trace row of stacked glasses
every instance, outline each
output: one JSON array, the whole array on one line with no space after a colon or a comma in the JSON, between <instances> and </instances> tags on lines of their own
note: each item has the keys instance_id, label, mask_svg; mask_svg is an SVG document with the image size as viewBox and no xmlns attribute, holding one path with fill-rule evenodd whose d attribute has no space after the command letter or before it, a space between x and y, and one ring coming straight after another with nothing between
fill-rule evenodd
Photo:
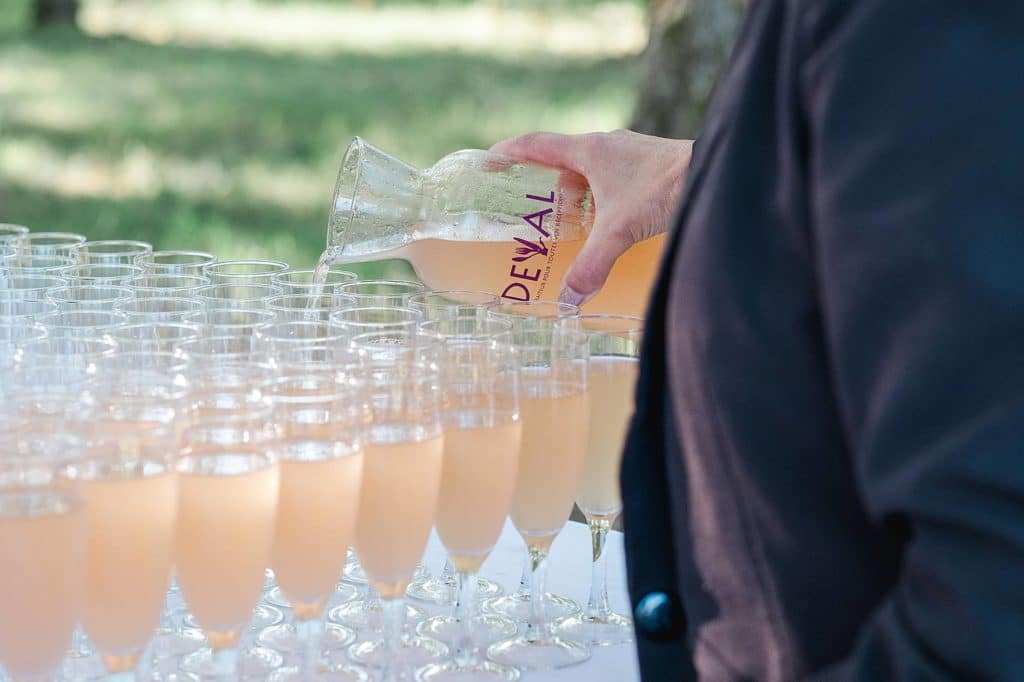
<instances>
[{"instance_id":1,"label":"row of stacked glasses","mask_svg":"<svg viewBox=\"0 0 1024 682\"><path fill-rule=\"evenodd\" d=\"M620 509L616 463L630 409L640 331L636 318L583 315L573 306L551 303L504 303L484 292L429 292L414 282L359 281L353 273L333 269L319 286L311 273L273 261L222 261L201 252L157 251L138 241L88 241L81 234L37 233L4 224L0 229L0 556L0 664L13 679L102 679L115 675L154 680L317 679L405 679L414 669L420 679L518 679L521 670L557 668L587 659L590 646L630 641L631 623L609 609L604 580L604 540ZM594 572L587 608L544 591L546 556L576 501L592 528ZM495 583L477 576L508 516L525 541L526 564L519 591L502 597ZM446 568L436 580L418 565L433 526L449 556Z\"/></svg>"}]
</instances>

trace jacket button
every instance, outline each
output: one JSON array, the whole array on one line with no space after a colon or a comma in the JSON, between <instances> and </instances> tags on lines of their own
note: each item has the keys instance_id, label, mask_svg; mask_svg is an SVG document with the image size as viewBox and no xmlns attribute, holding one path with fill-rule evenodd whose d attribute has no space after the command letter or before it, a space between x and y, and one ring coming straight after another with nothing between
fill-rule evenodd
<instances>
[{"instance_id":1,"label":"jacket button","mask_svg":"<svg viewBox=\"0 0 1024 682\"><path fill-rule=\"evenodd\" d=\"M651 641L660 642L667 642L679 638L686 630L685 614L680 601L676 595L664 592L650 592L640 599L634 610L634 619L636 632Z\"/></svg>"}]
</instances>

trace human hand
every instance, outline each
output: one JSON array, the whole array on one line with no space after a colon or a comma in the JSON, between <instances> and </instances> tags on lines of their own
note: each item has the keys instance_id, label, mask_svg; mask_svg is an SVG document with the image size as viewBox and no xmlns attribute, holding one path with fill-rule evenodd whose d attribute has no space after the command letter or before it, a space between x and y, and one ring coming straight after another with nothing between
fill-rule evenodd
<instances>
[{"instance_id":1,"label":"human hand","mask_svg":"<svg viewBox=\"0 0 1024 682\"><path fill-rule=\"evenodd\" d=\"M536 132L497 142L490 150L507 156L573 170L586 178L592 190L596 208L593 228L561 285L560 300L580 306L600 290L617 258L635 243L667 231L682 191L684 178L689 165L693 141L665 139L622 130L612 132L571 135Z\"/></svg>"}]
</instances>

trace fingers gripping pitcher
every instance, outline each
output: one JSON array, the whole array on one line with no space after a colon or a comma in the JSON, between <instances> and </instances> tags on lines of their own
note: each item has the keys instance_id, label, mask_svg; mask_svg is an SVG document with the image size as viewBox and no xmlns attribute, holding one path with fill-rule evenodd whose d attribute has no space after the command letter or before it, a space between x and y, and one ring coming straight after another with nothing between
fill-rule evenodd
<instances>
[{"instance_id":1,"label":"fingers gripping pitcher","mask_svg":"<svg viewBox=\"0 0 1024 682\"><path fill-rule=\"evenodd\" d=\"M485 290L511 301L556 300L566 271L577 255L593 223L595 205L586 179L571 171L516 160L482 150L461 150L448 155L426 170L416 169L356 137L345 152L337 182L328 223L327 249L317 270L326 272L330 264L394 258L407 259L425 284L434 289ZM643 315L665 238L660 236L635 244L617 262L602 290L584 306L587 311Z\"/></svg>"}]
</instances>

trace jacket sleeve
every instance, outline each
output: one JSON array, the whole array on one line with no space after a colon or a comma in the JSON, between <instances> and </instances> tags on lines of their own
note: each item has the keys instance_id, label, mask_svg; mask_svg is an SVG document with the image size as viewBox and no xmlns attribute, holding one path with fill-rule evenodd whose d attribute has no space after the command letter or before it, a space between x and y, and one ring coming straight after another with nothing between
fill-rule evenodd
<instances>
[{"instance_id":1,"label":"jacket sleeve","mask_svg":"<svg viewBox=\"0 0 1024 682\"><path fill-rule=\"evenodd\" d=\"M870 515L903 545L899 580L862 629L847 658L812 678L834 681L1024 679L1024 4L1017 0L864 0L833 4L833 10L806 15L800 88L810 189L808 207L834 382L859 487Z\"/></svg>"}]
</instances>

